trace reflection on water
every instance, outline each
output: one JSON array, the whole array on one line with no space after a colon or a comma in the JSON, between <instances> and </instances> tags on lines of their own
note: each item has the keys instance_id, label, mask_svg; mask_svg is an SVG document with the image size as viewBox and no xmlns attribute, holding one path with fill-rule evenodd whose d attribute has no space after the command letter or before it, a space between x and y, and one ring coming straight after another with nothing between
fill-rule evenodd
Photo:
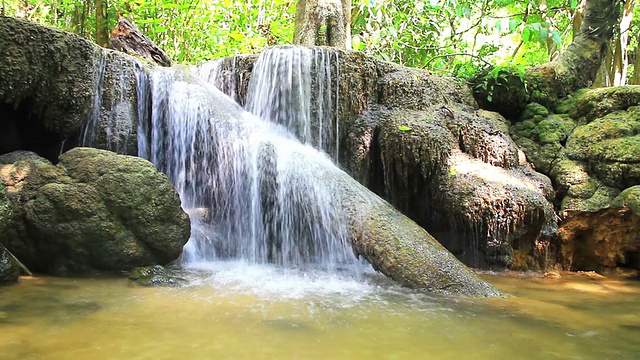
<instances>
[{"instance_id":1,"label":"reflection on water","mask_svg":"<svg viewBox=\"0 0 640 360\"><path fill-rule=\"evenodd\" d=\"M23 278L18 285L0 288L0 359L371 359L640 359L640 282L570 276L555 279L484 274L486 278L511 296L505 299L465 299L430 295L401 288L372 273L363 282L315 271L300 272L239 263L221 263L214 266L195 267L182 274L191 280L191 285L183 288L144 288L131 286L126 279L100 278L89 279Z\"/></svg>"}]
</instances>

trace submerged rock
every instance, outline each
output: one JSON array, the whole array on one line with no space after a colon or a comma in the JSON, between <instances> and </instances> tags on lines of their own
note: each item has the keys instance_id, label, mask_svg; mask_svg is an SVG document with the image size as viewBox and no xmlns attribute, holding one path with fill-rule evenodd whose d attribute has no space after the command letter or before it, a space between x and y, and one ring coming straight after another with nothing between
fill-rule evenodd
<instances>
[{"instance_id":1,"label":"submerged rock","mask_svg":"<svg viewBox=\"0 0 640 360\"><path fill-rule=\"evenodd\" d=\"M147 161L139 158L117 155L108 151L84 148L76 148L62 155L58 167L29 153L0 155L0 174L8 185L8 193L15 215L15 224L0 236L0 240L31 269L47 273L62 274L87 271L94 269L118 271L148 264L171 262L178 257L189 236L190 225L188 217L181 208L179 199L169 180Z\"/></svg>"},{"instance_id":2,"label":"submerged rock","mask_svg":"<svg viewBox=\"0 0 640 360\"><path fill-rule=\"evenodd\" d=\"M159 265L154 265L156 266L140 267L134 268L129 275L129 279L133 280L136 285L142 286L178 287L188 285L187 280L172 274L165 268Z\"/></svg>"}]
</instances>

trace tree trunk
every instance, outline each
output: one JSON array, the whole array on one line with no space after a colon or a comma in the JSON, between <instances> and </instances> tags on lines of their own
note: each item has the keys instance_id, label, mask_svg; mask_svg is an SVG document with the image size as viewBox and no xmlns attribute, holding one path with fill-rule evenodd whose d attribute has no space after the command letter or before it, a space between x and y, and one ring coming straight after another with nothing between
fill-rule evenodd
<instances>
[{"instance_id":1,"label":"tree trunk","mask_svg":"<svg viewBox=\"0 0 640 360\"><path fill-rule=\"evenodd\" d=\"M575 40L580 31L584 15L584 11L586 6L586 0L581 0L579 4L577 5L573 18L573 27L572 40Z\"/></svg>"},{"instance_id":2,"label":"tree trunk","mask_svg":"<svg viewBox=\"0 0 640 360\"><path fill-rule=\"evenodd\" d=\"M587 0L582 24L574 41L555 61L530 69L524 74L518 74L507 69L503 69L499 71L487 70L470 81L476 99L482 108L499 112L509 119L518 119L527 104L533 102L540 103L548 108L553 109L559 100L563 99L578 89L590 87L595 79L607 51L607 45L611 40L614 29L618 24L620 11L619 0Z\"/></svg>"},{"instance_id":3,"label":"tree trunk","mask_svg":"<svg viewBox=\"0 0 640 360\"><path fill-rule=\"evenodd\" d=\"M640 34L638 34L638 44L635 51L634 70L633 76L631 80L631 84L634 85L640 85Z\"/></svg>"},{"instance_id":4,"label":"tree trunk","mask_svg":"<svg viewBox=\"0 0 640 360\"><path fill-rule=\"evenodd\" d=\"M109 33L107 25L107 0L95 0L96 22L96 43L104 48L108 45Z\"/></svg>"},{"instance_id":5,"label":"tree trunk","mask_svg":"<svg viewBox=\"0 0 640 360\"><path fill-rule=\"evenodd\" d=\"M628 65L628 47L629 33L631 29L631 24L633 17L634 0L626 0L624 6L623 12L619 27L619 34L617 39L616 48L614 56L613 77L613 86L622 86L626 84Z\"/></svg>"},{"instance_id":6,"label":"tree trunk","mask_svg":"<svg viewBox=\"0 0 640 360\"><path fill-rule=\"evenodd\" d=\"M294 43L307 46L322 45L331 46L343 49L351 49L351 0L298 0L297 5L297 11L294 36Z\"/></svg>"}]
</instances>

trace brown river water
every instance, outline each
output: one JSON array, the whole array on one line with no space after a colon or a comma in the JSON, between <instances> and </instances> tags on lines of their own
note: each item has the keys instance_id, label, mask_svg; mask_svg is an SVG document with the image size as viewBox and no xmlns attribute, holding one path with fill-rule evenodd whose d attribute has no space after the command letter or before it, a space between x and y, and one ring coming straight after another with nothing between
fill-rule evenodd
<instances>
[{"instance_id":1,"label":"brown river water","mask_svg":"<svg viewBox=\"0 0 640 360\"><path fill-rule=\"evenodd\" d=\"M191 284L181 288L148 288L133 286L128 279L104 277L83 278L23 277L17 285L0 288L0 359L475 359L640 359L640 281L614 278L595 278L567 274L558 279L512 274L481 274L509 296L503 299L470 299L432 295L399 287L378 275L370 274L358 281L315 272L285 271L266 266L233 263L211 269L191 270L183 274Z\"/></svg>"}]
</instances>

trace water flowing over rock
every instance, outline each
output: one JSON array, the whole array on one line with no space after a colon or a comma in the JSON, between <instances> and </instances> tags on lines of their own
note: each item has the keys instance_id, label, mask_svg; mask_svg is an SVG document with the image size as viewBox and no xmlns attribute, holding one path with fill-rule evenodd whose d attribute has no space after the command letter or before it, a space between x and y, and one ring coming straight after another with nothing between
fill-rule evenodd
<instances>
[{"instance_id":1,"label":"water flowing over rock","mask_svg":"<svg viewBox=\"0 0 640 360\"><path fill-rule=\"evenodd\" d=\"M153 103L150 159L173 179L186 207L192 210L193 236L185 248L184 260L188 262L210 261L230 257L255 262L272 262L286 266L319 266L326 269L349 271L357 275L360 264L353 255L354 251L368 260L380 271L406 285L435 291L478 296L496 296L498 292L467 269L428 234L335 166L326 156L310 147L300 144L291 134L280 127L260 120L243 111L220 92L197 83L190 75L176 70L155 70L153 77Z\"/></svg>"},{"instance_id":2,"label":"water flowing over rock","mask_svg":"<svg viewBox=\"0 0 640 360\"><path fill-rule=\"evenodd\" d=\"M553 191L549 180L529 167L523 154L509 136L507 120L494 113L477 110L471 91L462 83L452 78L433 76L425 71L405 68L370 58L359 53L320 48L276 47L262 52L254 64L227 59L217 61L215 68L207 63L201 66L217 71L217 75L208 75L204 79L217 79L213 84L223 89L236 89L235 95L246 93L245 107L252 112L288 128L300 139L338 158L341 165L354 177L434 234L445 246L468 264L486 267L542 268L547 265L536 249L538 240L546 241L557 231L551 202ZM228 74L234 71L250 78L245 89L238 90L238 83L226 84L221 80L236 79ZM327 146L317 140L319 129L325 129L323 133L333 146Z\"/></svg>"},{"instance_id":3,"label":"water flowing over rock","mask_svg":"<svg viewBox=\"0 0 640 360\"><path fill-rule=\"evenodd\" d=\"M358 275L363 265L354 255L365 257L380 271L406 285L438 292L478 296L496 296L500 293L468 269L426 232L335 166L327 156L301 143L281 125L274 125L251 116L217 90L201 82L182 67L149 70L134 59L104 50L97 50L91 64L95 65L85 83L92 91L90 111L83 115L86 125L84 131L74 128L83 143L139 155L149 159L172 180L181 197L182 204L192 216L192 236L183 253L183 260L186 264L232 258L255 262L271 262L287 267L319 267ZM25 188L34 190L12 199L29 203L15 207L23 209L19 217L30 221L30 227L18 224L13 234L26 233L19 257L57 272L87 267L78 256L67 262L40 256L38 252L49 250L42 238L58 238L62 234L75 241L85 239L93 219L114 206L120 211L127 209L113 190L105 200L93 186L106 178L124 176L115 164L107 170L92 166L91 171L76 170L75 161L65 154L57 167L41 159L17 161L32 173ZM310 143L320 128L328 130L322 141L333 136L336 142L346 130L329 120L330 128L310 126ZM120 255L117 249L107 248L103 254L84 252L103 269L107 260ZM338 90L332 76L311 83L312 92L319 86L329 95ZM87 219L64 226L44 225L64 219L68 212ZM328 69L335 64L335 56L330 55L310 69ZM138 181L133 181L142 202L153 191ZM134 227L149 225L144 219L133 217L125 221ZM313 50L314 57L329 54L323 50ZM102 205L84 206L93 200L102 200ZM134 254L146 259L147 252L135 250ZM118 258L122 266L138 265ZM333 104L322 110L325 115L333 111ZM343 152L329 143L328 151ZM139 203L129 209L148 209ZM318 109L311 105L311 119ZM14 163L12 174L21 173ZM156 191L164 189L153 182ZM147 244L148 248L156 250L155 244Z\"/></svg>"}]
</instances>

